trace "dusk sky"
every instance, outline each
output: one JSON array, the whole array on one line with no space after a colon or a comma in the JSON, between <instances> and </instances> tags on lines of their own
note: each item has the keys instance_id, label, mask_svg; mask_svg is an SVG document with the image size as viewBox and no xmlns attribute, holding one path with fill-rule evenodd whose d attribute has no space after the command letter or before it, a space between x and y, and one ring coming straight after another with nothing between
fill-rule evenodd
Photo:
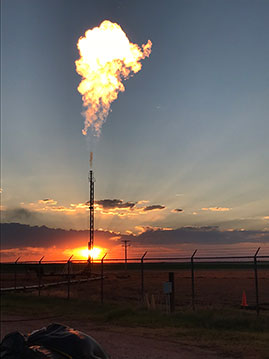
<instances>
[{"instance_id":1,"label":"dusk sky","mask_svg":"<svg viewBox=\"0 0 269 359\"><path fill-rule=\"evenodd\" d=\"M199 245L224 251L236 247L251 254L260 245L265 255L269 253L269 120L269 2L260 0L137 0L2 0L2 39L1 187L2 223L16 223L53 228L84 230L88 228L89 214L85 205L89 198L88 180L89 152L94 151L94 163L96 211L95 224L102 239L95 244L109 250L114 247L121 248L120 239L131 239L133 254L143 252L142 248L152 247L152 254L161 251L191 251ZM120 25L130 41L141 46L150 40L152 44L151 55L141 61L142 69L124 82L125 89L111 105L111 110L98 138L89 131L87 137L81 133L84 125L82 96L77 89L81 79L76 71L75 62L79 57L77 41L88 30L100 25L105 19ZM21 250L36 252L35 248L58 250L57 257L67 256L66 245L36 239L28 243L3 235L3 252L12 259ZM81 240L73 243L74 248L84 246ZM72 253L72 242L67 246Z\"/></svg>"}]
</instances>

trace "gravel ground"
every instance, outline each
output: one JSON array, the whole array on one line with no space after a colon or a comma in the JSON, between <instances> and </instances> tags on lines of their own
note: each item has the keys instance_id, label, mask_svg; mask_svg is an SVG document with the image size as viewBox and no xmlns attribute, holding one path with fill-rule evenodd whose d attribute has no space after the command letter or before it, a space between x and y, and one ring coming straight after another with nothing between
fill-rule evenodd
<instances>
[{"instance_id":1,"label":"gravel ground","mask_svg":"<svg viewBox=\"0 0 269 359\"><path fill-rule=\"evenodd\" d=\"M140 333L131 328L122 328L102 325L102 326L89 322L70 321L66 322L60 318L35 319L15 316L6 315L1 317L1 339L8 333L17 330L24 334L29 333L34 330L39 329L53 322L65 324L84 332L91 336L98 341L109 355L111 359L194 359L198 358L211 359L224 358L213 351L201 349L196 347L188 347L173 341L173 337L168 339L162 336L154 337L150 332L145 331Z\"/></svg>"}]
</instances>

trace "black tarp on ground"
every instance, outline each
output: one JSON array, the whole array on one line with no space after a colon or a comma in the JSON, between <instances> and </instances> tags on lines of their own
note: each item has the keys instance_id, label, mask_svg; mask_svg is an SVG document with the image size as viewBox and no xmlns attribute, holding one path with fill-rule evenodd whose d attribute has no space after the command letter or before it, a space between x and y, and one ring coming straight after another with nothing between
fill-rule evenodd
<instances>
[{"instance_id":1,"label":"black tarp on ground","mask_svg":"<svg viewBox=\"0 0 269 359\"><path fill-rule=\"evenodd\" d=\"M52 324L47 327L33 332L27 336L17 332L12 332L5 336L1 343L0 350L0 359L48 359L62 359L66 358L73 359L108 359L107 355L99 344L91 337L84 333L60 324Z\"/></svg>"}]
</instances>

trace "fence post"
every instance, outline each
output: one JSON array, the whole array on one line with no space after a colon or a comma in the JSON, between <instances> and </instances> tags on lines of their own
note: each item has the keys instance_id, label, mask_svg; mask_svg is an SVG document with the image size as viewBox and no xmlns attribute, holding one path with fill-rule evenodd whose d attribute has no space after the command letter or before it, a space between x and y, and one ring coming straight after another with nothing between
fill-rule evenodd
<instances>
[{"instance_id":1,"label":"fence post","mask_svg":"<svg viewBox=\"0 0 269 359\"><path fill-rule=\"evenodd\" d=\"M191 257L191 273L192 289L192 308L194 312L195 310L195 290L194 273L194 257L197 251L197 248L193 253Z\"/></svg>"},{"instance_id":2,"label":"fence post","mask_svg":"<svg viewBox=\"0 0 269 359\"><path fill-rule=\"evenodd\" d=\"M170 296L170 311L171 313L175 311L175 293L174 276L174 272L169 272L169 282L171 282L171 293L169 294Z\"/></svg>"},{"instance_id":3,"label":"fence post","mask_svg":"<svg viewBox=\"0 0 269 359\"><path fill-rule=\"evenodd\" d=\"M70 271L71 257L72 259L73 255L71 255L67 262L67 277L68 275L67 280L67 298L69 301L70 297Z\"/></svg>"},{"instance_id":4,"label":"fence post","mask_svg":"<svg viewBox=\"0 0 269 359\"><path fill-rule=\"evenodd\" d=\"M146 251L141 258L141 300L142 304L144 300L144 257L146 256L147 252L148 251Z\"/></svg>"},{"instance_id":5,"label":"fence post","mask_svg":"<svg viewBox=\"0 0 269 359\"><path fill-rule=\"evenodd\" d=\"M104 276L104 267L103 269L104 261L105 256L106 258L107 253L104 253L106 254L102 257L101 262L101 302L103 305L104 297L104 279L103 274Z\"/></svg>"},{"instance_id":6,"label":"fence post","mask_svg":"<svg viewBox=\"0 0 269 359\"><path fill-rule=\"evenodd\" d=\"M258 282L258 278L257 261L257 256L260 249L260 247L259 247L256 252L254 256L254 265L255 281L256 298L256 312L258 317L260 309L259 306L259 299Z\"/></svg>"},{"instance_id":7,"label":"fence post","mask_svg":"<svg viewBox=\"0 0 269 359\"><path fill-rule=\"evenodd\" d=\"M39 261L38 268L38 273L37 271L38 275L38 294L40 297L41 291L41 268L42 264L41 263L44 257L43 255Z\"/></svg>"},{"instance_id":8,"label":"fence post","mask_svg":"<svg viewBox=\"0 0 269 359\"><path fill-rule=\"evenodd\" d=\"M17 266L18 260L21 258L19 257L18 257L15 262L14 277L14 285L15 291L16 293L17 285Z\"/></svg>"}]
</instances>

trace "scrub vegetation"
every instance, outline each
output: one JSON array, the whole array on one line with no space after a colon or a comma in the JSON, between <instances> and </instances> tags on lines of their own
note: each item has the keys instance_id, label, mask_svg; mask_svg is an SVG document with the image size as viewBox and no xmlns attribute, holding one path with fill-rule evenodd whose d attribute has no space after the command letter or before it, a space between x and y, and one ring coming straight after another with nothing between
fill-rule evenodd
<instances>
[{"instance_id":1,"label":"scrub vegetation","mask_svg":"<svg viewBox=\"0 0 269 359\"><path fill-rule=\"evenodd\" d=\"M87 321L95 322L105 326L112 326L116 331L121 328L139 334L161 337L187 345L213 349L224 355L228 355L240 358L269 358L269 315L265 310L258 318L255 312L236 309L231 310L207 309L192 311L177 311L171 314L154 310L148 310L142 306L133 307L114 304L102 304L76 299L67 300L62 298L48 297L39 297L35 295L17 294L2 295L2 313L23 317L30 319L54 317L53 321L66 323L70 320L76 320L80 322Z\"/></svg>"}]
</instances>

